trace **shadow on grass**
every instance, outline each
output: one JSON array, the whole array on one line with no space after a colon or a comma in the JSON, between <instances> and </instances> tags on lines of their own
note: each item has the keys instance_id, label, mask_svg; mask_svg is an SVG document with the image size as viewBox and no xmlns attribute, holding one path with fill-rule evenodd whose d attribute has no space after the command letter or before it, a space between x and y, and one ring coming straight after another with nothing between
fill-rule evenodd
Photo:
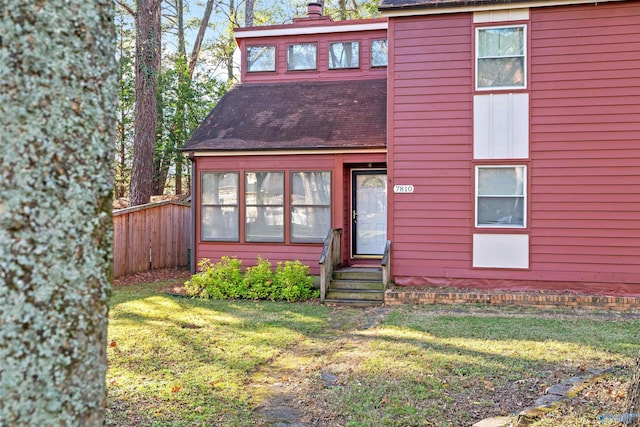
<instances>
[{"instance_id":1,"label":"shadow on grass","mask_svg":"<svg viewBox=\"0 0 640 427\"><path fill-rule=\"evenodd\" d=\"M441 316L423 316L419 308L398 307L393 309L381 325L371 331L352 331L348 339L356 343L350 351L351 359L358 361L358 366L342 381L343 387L323 391L325 401L331 402L325 410L336 413L350 413L340 421L354 425L426 425L451 426L468 425L486 417L511 414L531 405L546 388L574 375L585 375L585 370L627 365L640 348L638 337L640 321L610 322L606 320L574 320L538 318L534 312L523 318L448 315L446 309ZM338 365L350 358L344 355ZM587 424L598 420L588 419Z\"/></svg>"},{"instance_id":2,"label":"shadow on grass","mask_svg":"<svg viewBox=\"0 0 640 427\"><path fill-rule=\"evenodd\" d=\"M308 374L301 365L297 372L305 372L294 400L303 408L311 425L463 425L487 416L507 414L528 404L547 386L581 370L624 363L639 350L640 320L620 322L539 318L534 311L519 318L437 314L418 308L397 307L385 309L386 317L369 329L357 329L369 312L358 309L336 309L312 303L283 303L244 301L219 301L179 298L159 294L160 284L134 286L125 292L118 290L114 296L110 321L110 337L118 340L118 351L109 349L110 377L111 420L123 419L121 408L127 408L124 417L144 416L146 421L138 425L260 425L252 411L256 403L249 387L251 373L263 366L275 366L274 362L304 342L319 349ZM337 387L325 387L319 379L320 371L336 373Z\"/></svg>"}]
</instances>

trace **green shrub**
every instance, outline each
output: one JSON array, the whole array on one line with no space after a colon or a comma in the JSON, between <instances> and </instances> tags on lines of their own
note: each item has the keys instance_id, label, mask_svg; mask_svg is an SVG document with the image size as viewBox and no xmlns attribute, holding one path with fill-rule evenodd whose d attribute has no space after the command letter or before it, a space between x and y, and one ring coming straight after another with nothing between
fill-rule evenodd
<instances>
[{"instance_id":1,"label":"green shrub","mask_svg":"<svg viewBox=\"0 0 640 427\"><path fill-rule=\"evenodd\" d=\"M283 299L289 301L296 301L308 299L312 297L317 297L317 292L313 292L313 280L309 273L309 267L303 264L298 259L293 262L289 261L284 262L278 262L276 272L274 277L275 287L274 292L269 298L273 300L278 299Z\"/></svg>"},{"instance_id":2,"label":"green shrub","mask_svg":"<svg viewBox=\"0 0 640 427\"><path fill-rule=\"evenodd\" d=\"M273 290L273 277L274 275L271 269L271 264L268 260L258 257L258 262L256 266L247 268L244 277L244 286L246 290L245 298L258 299L264 299L269 297Z\"/></svg>"},{"instance_id":3,"label":"green shrub","mask_svg":"<svg viewBox=\"0 0 640 427\"><path fill-rule=\"evenodd\" d=\"M219 262L213 265L209 259L203 259L198 265L200 272L192 277L189 281L185 283L185 287L191 296L196 296L215 299L238 298L244 296L243 287L243 278L241 268L242 262L235 257L231 258L224 255Z\"/></svg>"},{"instance_id":4,"label":"green shrub","mask_svg":"<svg viewBox=\"0 0 640 427\"><path fill-rule=\"evenodd\" d=\"M185 283L185 288L191 296L216 299L241 298L297 301L319 297L319 292L313 290L313 280L309 273L309 267L297 261L278 262L275 274L272 270L272 264L266 259L259 257L256 266L248 267L243 277L241 270L242 262L235 257L231 258L224 256L219 263L214 264L208 259L201 260L198 265L200 272L192 276L190 280Z\"/></svg>"},{"instance_id":5,"label":"green shrub","mask_svg":"<svg viewBox=\"0 0 640 427\"><path fill-rule=\"evenodd\" d=\"M189 295L192 296L207 297L205 289L207 284L211 279L209 276L209 272L213 266L210 259L203 258L198 264L198 269L199 273L192 275L189 281L185 282L184 286Z\"/></svg>"}]
</instances>

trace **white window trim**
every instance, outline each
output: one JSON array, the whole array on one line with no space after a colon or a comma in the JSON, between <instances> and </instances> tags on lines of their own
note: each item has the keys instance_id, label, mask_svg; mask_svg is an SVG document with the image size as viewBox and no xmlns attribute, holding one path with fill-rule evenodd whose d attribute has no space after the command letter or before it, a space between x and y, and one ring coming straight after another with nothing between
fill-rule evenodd
<instances>
[{"instance_id":1,"label":"white window trim","mask_svg":"<svg viewBox=\"0 0 640 427\"><path fill-rule=\"evenodd\" d=\"M528 173L527 166L523 164L502 164L498 165L475 165L475 182L474 217L475 227L481 229L509 229L507 228L523 229L527 228L527 224L528 220L527 216L528 210ZM479 184L479 169L489 169L492 168L523 168L523 225L511 224L499 224L491 225L478 223L478 204L479 196L478 192ZM490 197L505 197L512 198L521 196L503 196L495 195Z\"/></svg>"},{"instance_id":2,"label":"white window trim","mask_svg":"<svg viewBox=\"0 0 640 427\"><path fill-rule=\"evenodd\" d=\"M528 42L527 24L516 24L512 25L488 26L478 26L475 30L475 89L478 91L491 91L514 90L526 90L528 87ZM494 29L505 29L507 28L523 28L523 71L524 73L522 86L509 86L487 87L479 87L478 83L479 61L479 35L481 30ZM505 58L503 57L494 57L497 58Z\"/></svg>"}]
</instances>

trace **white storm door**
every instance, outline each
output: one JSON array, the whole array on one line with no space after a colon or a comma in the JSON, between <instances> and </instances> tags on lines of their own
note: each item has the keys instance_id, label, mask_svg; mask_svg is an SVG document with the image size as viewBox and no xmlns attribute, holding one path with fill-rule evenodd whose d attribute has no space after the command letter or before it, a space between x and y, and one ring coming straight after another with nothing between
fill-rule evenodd
<instances>
[{"instance_id":1,"label":"white storm door","mask_svg":"<svg viewBox=\"0 0 640 427\"><path fill-rule=\"evenodd\" d=\"M362 256L383 256L387 233L387 178L386 171L375 170L369 171L353 171L352 219L352 253L353 257Z\"/></svg>"}]
</instances>

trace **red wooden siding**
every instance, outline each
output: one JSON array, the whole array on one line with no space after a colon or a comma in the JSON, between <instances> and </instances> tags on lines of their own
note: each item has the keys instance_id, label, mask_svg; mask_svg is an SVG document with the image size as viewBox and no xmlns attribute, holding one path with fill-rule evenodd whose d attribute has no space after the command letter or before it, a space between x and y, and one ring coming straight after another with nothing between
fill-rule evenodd
<instances>
[{"instance_id":1,"label":"red wooden siding","mask_svg":"<svg viewBox=\"0 0 640 427\"><path fill-rule=\"evenodd\" d=\"M241 80L246 83L269 82L320 80L324 81L337 80L346 80L368 78L385 78L387 73L387 67L371 67L371 41L387 38L386 30L368 30L366 31L347 31L340 33L318 34L291 36L278 36L254 38L246 38L238 39L240 49L242 53ZM359 69L328 69L328 55L329 43L336 42L348 42L355 41L360 42L360 48ZM276 72L246 72L244 50L247 45L276 45ZM291 71L287 70L286 54L287 46L296 43L317 43L317 70ZM369 20L373 22L385 22L385 20ZM355 21L359 23L369 23L369 21Z\"/></svg>"},{"instance_id":2,"label":"red wooden siding","mask_svg":"<svg viewBox=\"0 0 640 427\"><path fill-rule=\"evenodd\" d=\"M392 19L389 26L390 56L389 88L389 168L390 190L396 184L413 184L416 192L408 194L389 194L390 206L389 237L392 241L394 276L445 277L452 271L467 271L471 263L472 166L472 96L471 14L457 15Z\"/></svg>"},{"instance_id":3,"label":"red wooden siding","mask_svg":"<svg viewBox=\"0 0 640 427\"><path fill-rule=\"evenodd\" d=\"M531 269L542 280L553 280L560 272L567 280L640 284L640 2L613 3L586 6L531 9Z\"/></svg>"},{"instance_id":4,"label":"red wooden siding","mask_svg":"<svg viewBox=\"0 0 640 427\"><path fill-rule=\"evenodd\" d=\"M322 249L322 243L263 243L243 242L244 215L244 195L240 193L240 242L200 242L200 211L199 207L200 183L200 173L220 171L229 172L239 172L242 181L245 172L284 171L303 171L324 170L332 172L332 226L346 231L345 218L348 207L347 202L345 178L345 164L375 163L384 162L386 153L344 153L342 154L319 154L253 155L222 157L196 157L196 225L195 229L196 241L196 262L203 258L208 258L216 262L223 256L235 256L242 260L244 267L254 265L259 255L270 260L274 265L278 261L299 259L303 263L311 267L312 274L319 274L319 267L318 263ZM289 218L289 187L285 185L285 231ZM346 255L347 235L343 231L343 259ZM287 181L291 178L286 176Z\"/></svg>"},{"instance_id":5,"label":"red wooden siding","mask_svg":"<svg viewBox=\"0 0 640 427\"><path fill-rule=\"evenodd\" d=\"M389 237L392 241L393 276L398 284L425 284L488 287L573 289L585 291L640 294L640 67L640 2L613 2L599 5L531 8L529 65L530 123L529 227L521 231L530 235L530 268L525 270L473 269L471 261L474 211L472 107L473 73L472 15L466 14L389 19L390 46L388 136L390 189L395 184L414 184L414 194L390 194ZM505 228L494 233L514 232Z\"/></svg>"}]
</instances>

